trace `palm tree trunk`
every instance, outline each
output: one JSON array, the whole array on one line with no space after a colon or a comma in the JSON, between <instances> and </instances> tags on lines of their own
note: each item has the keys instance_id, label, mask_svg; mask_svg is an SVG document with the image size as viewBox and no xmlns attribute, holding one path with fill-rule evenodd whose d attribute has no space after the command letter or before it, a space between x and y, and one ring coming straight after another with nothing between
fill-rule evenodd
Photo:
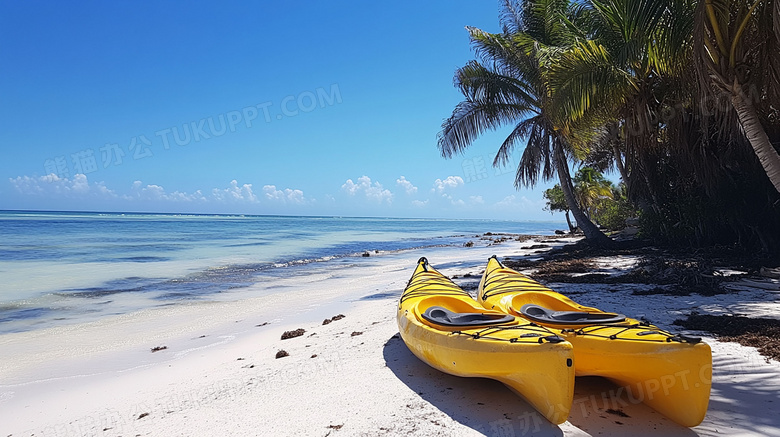
<instances>
[{"instance_id":1,"label":"palm tree trunk","mask_svg":"<svg viewBox=\"0 0 780 437\"><path fill-rule=\"evenodd\" d=\"M565 211L565 216L569 229L570 233L574 234L574 227L571 222L569 215L569 210Z\"/></svg>"},{"instance_id":2,"label":"palm tree trunk","mask_svg":"<svg viewBox=\"0 0 780 437\"><path fill-rule=\"evenodd\" d=\"M741 87L735 80L734 87L731 94L731 99L745 134L758 158L764 170L777 191L780 192L780 155L773 147L766 132L761 124L755 108L752 102L747 101Z\"/></svg>"},{"instance_id":3,"label":"palm tree trunk","mask_svg":"<svg viewBox=\"0 0 780 437\"><path fill-rule=\"evenodd\" d=\"M613 151L616 164L622 179L627 191L630 189L630 184L627 171L624 164L622 159L620 150L617 144L613 144Z\"/></svg>"},{"instance_id":4,"label":"palm tree trunk","mask_svg":"<svg viewBox=\"0 0 780 437\"><path fill-rule=\"evenodd\" d=\"M554 148L555 160L561 187L568 206L574 217L579 227L583 232L587 241L597 246L607 246L611 244L612 240L599 230L586 216L576 201L567 162L560 141L555 140Z\"/></svg>"}]
</instances>

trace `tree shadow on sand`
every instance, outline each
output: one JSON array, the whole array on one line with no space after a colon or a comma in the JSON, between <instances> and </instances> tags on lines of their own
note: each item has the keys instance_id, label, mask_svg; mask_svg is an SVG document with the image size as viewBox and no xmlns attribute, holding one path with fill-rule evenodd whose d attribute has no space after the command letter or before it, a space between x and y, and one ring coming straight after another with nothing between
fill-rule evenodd
<instances>
[{"instance_id":1,"label":"tree shadow on sand","mask_svg":"<svg viewBox=\"0 0 780 437\"><path fill-rule=\"evenodd\" d=\"M780 406L780 374L776 366L769 365L762 359L752 360L736 355L719 354L713 356L713 382L708 415L701 428L709 430L738 429L744 435L771 435L780 436L780 415L777 410Z\"/></svg>"}]
</instances>

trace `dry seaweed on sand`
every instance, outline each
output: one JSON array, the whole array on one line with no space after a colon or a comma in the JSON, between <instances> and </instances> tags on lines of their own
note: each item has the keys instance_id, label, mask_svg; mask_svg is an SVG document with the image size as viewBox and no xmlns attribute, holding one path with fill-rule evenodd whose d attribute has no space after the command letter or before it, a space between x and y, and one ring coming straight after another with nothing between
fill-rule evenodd
<instances>
[{"instance_id":1,"label":"dry seaweed on sand","mask_svg":"<svg viewBox=\"0 0 780 437\"><path fill-rule=\"evenodd\" d=\"M780 361L780 320L763 318L753 318L731 315L702 315L694 312L685 319L679 319L672 322L676 325L693 330L710 332L718 336L719 340L735 342L745 346L755 347L761 355L775 360Z\"/></svg>"},{"instance_id":2,"label":"dry seaweed on sand","mask_svg":"<svg viewBox=\"0 0 780 437\"><path fill-rule=\"evenodd\" d=\"M727 266L732 270L742 271L746 274L758 274L762 265L772 264L771 260L760 259L753 254L747 254L735 248L725 248L721 247L686 251L677 249L651 247L644 243L630 241L619 244L612 248L594 248L586 244L579 243L552 250L548 253L535 258L505 259L504 264L513 269L536 269L531 275L534 279L545 282L604 284L648 284L671 287L662 287L638 294L688 295L694 293L709 296L730 292L721 285L740 276L724 276L719 271ZM615 256L630 256L639 258L638 263L619 274L611 274L599 271L595 261L597 257L613 257Z\"/></svg>"},{"instance_id":3,"label":"dry seaweed on sand","mask_svg":"<svg viewBox=\"0 0 780 437\"><path fill-rule=\"evenodd\" d=\"M344 318L345 316L342 314L338 314L340 315L333 316L332 318L326 319L323 321L322 325L326 325L331 323L331 322L340 320Z\"/></svg>"},{"instance_id":4,"label":"dry seaweed on sand","mask_svg":"<svg viewBox=\"0 0 780 437\"><path fill-rule=\"evenodd\" d=\"M286 331L282 334L281 339L282 340L290 339L293 338L301 336L306 332L303 328L298 328L298 329L291 331Z\"/></svg>"}]
</instances>

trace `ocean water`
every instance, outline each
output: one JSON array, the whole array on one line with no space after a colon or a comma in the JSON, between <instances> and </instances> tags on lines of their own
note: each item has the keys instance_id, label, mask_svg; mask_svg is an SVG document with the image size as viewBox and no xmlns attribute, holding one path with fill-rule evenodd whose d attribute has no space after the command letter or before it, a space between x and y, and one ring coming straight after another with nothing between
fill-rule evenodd
<instances>
[{"instance_id":1,"label":"ocean water","mask_svg":"<svg viewBox=\"0 0 780 437\"><path fill-rule=\"evenodd\" d=\"M247 297L246 290L269 277L300 275L319 269L359 264L368 260L361 255L368 250L372 255L438 246L461 246L476 235L487 232L548 235L563 226L555 222L374 218L148 214L0 211L0 333L27 331L61 324L81 322L156 306L179 304L196 300L227 300Z\"/></svg>"}]
</instances>

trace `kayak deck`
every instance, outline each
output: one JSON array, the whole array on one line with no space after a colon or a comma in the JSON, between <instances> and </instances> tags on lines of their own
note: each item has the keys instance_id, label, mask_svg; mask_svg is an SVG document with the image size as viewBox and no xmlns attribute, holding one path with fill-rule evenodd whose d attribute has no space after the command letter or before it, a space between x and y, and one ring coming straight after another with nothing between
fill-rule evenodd
<instances>
[{"instance_id":1,"label":"kayak deck","mask_svg":"<svg viewBox=\"0 0 780 437\"><path fill-rule=\"evenodd\" d=\"M633 392L642 391L641 401L683 426L696 426L703 420L708 407L712 375L711 347L698 338L672 333L645 322L579 304L520 273L505 267L494 257L489 260L479 287L478 300L485 308L527 319L553 330L573 345L576 365L575 370L577 376L603 376L626 388L633 387ZM533 312L537 308L543 308L538 312Z\"/></svg>"},{"instance_id":2,"label":"kayak deck","mask_svg":"<svg viewBox=\"0 0 780 437\"><path fill-rule=\"evenodd\" d=\"M478 304L470 295L430 266L422 257L399 301L397 318L401 337L414 355L434 368L453 375L467 377L483 377L498 380L517 393L554 424L563 423L567 418L572 404L574 379L574 358L571 344L551 330L511 315L486 309Z\"/></svg>"}]
</instances>

